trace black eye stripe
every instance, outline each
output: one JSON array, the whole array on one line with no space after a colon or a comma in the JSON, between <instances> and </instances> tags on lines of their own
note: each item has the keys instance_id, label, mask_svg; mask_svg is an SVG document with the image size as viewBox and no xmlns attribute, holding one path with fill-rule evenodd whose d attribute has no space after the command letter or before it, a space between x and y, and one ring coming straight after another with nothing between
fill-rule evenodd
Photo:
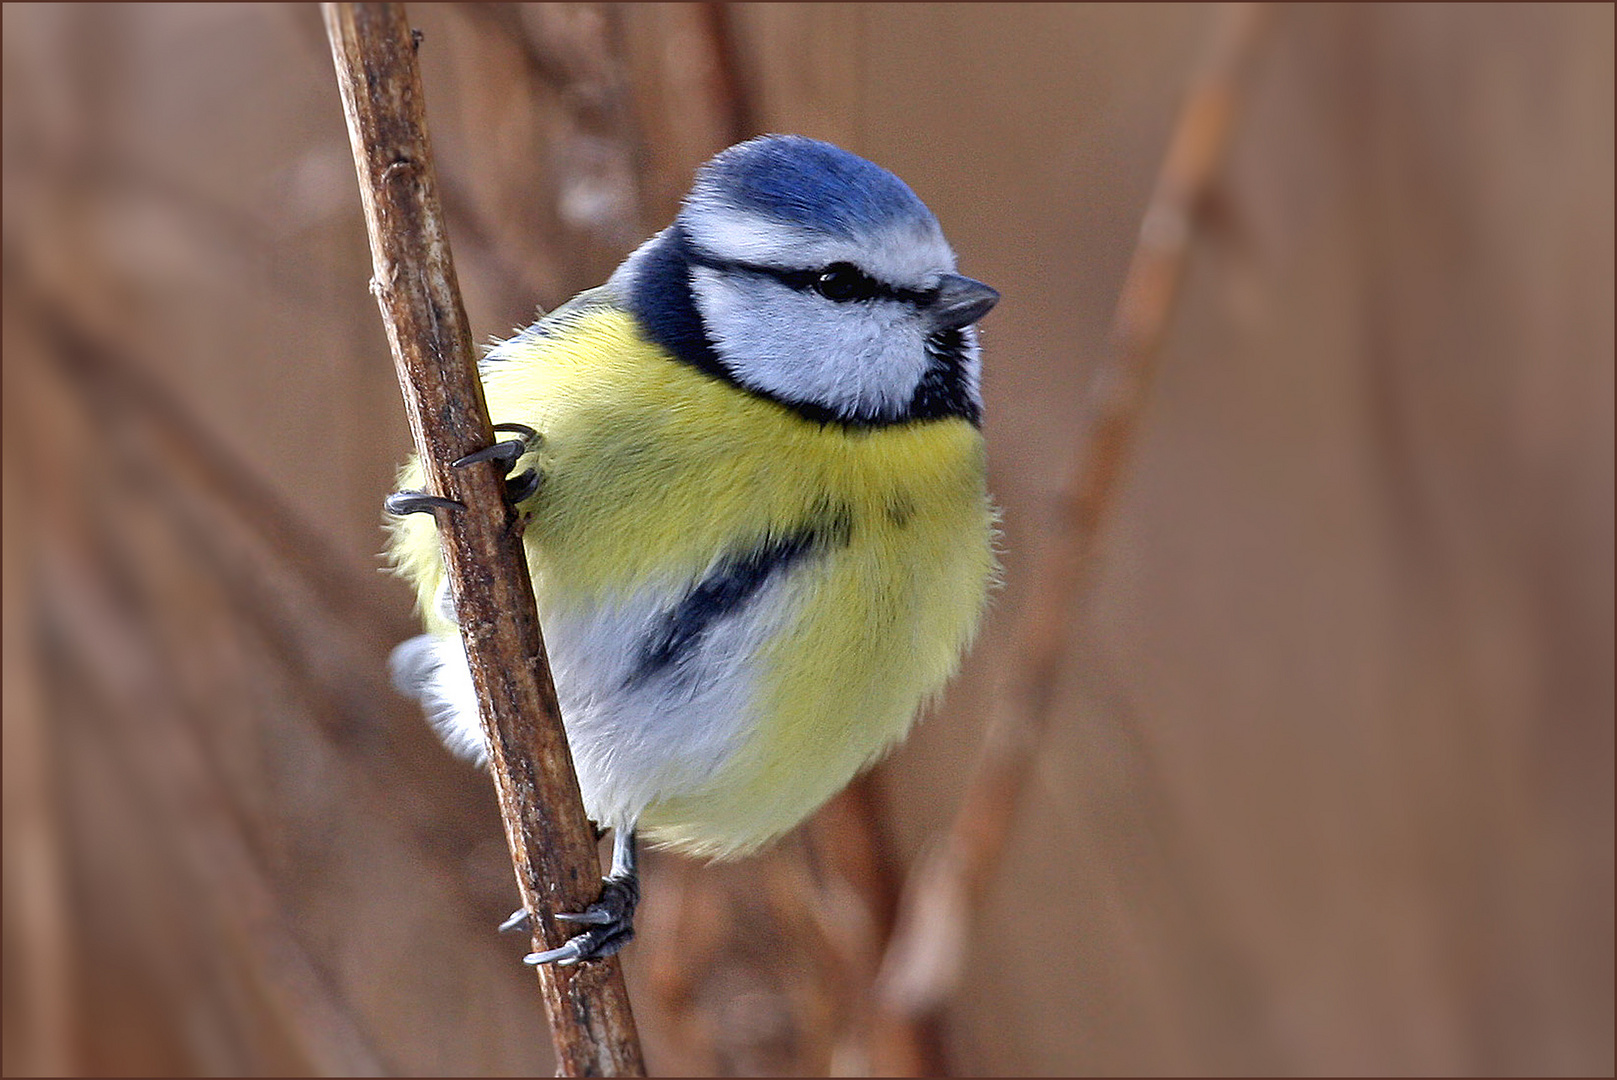
<instances>
[{"instance_id":1,"label":"black eye stripe","mask_svg":"<svg viewBox=\"0 0 1617 1080\"><path fill-rule=\"evenodd\" d=\"M892 285L870 276L848 262L835 263L823 268L789 270L734 260L718 259L692 250L689 258L692 264L720 271L747 273L772 278L797 291L814 291L840 302L876 299L895 300L926 307L937 299L936 290L915 290ZM850 281L851 291L846 295L834 296L820 287L830 275L836 274L840 278L850 271L857 276L857 285Z\"/></svg>"}]
</instances>

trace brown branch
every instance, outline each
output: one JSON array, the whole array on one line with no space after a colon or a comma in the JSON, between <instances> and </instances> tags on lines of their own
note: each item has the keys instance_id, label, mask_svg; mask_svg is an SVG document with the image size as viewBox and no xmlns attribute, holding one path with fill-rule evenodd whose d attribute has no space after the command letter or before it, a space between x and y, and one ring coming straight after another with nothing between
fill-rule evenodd
<instances>
[{"instance_id":1,"label":"brown branch","mask_svg":"<svg viewBox=\"0 0 1617 1080\"><path fill-rule=\"evenodd\" d=\"M1113 504L1149 390L1155 359L1183 272L1195 224L1229 140L1237 97L1269 18L1265 5L1238 3L1222 7L1199 72L1188 90L1146 212L1113 319L1108 357L1096 373L1087 405L1087 431L1058 498L1056 533L1032 575L1033 585L1009 654L1020 661L995 693L980 759L949 830L919 866L905 889L898 926L888 946L879 983L878 1001L893 1024L917 1024L936 1014L956 986L973 917L1001 859L1037 747L1049 721L1055 685L1076 618L1096 576L1099 535Z\"/></svg>"},{"instance_id":2,"label":"brown branch","mask_svg":"<svg viewBox=\"0 0 1617 1080\"><path fill-rule=\"evenodd\" d=\"M701 15L712 52L713 66L710 78L710 96L728 130L728 143L739 143L759 133L757 118L753 115L752 98L747 92L734 23L734 13L728 4L708 0L701 5Z\"/></svg>"},{"instance_id":3,"label":"brown branch","mask_svg":"<svg viewBox=\"0 0 1617 1080\"><path fill-rule=\"evenodd\" d=\"M594 837L585 815L550 675L517 522L493 464L457 471L449 463L494 441L450 254L425 125L424 102L412 33L400 4L325 4L324 11L359 177L375 271L372 283L386 326L415 440L433 490L463 503L463 509L437 512L445 559L492 755L491 767L523 902L535 924L534 949L557 948L567 937L553 918L556 911L582 911L599 893L599 870ZM538 976L546 1001L561 1075L644 1075L644 1066L619 962L613 958L569 968L540 966Z\"/></svg>"}]
</instances>

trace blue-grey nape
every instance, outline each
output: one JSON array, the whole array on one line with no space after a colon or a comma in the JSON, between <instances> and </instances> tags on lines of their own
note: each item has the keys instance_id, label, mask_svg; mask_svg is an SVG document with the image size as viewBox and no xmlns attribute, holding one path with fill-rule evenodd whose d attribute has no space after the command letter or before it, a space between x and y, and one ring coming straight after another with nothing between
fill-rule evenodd
<instances>
[{"instance_id":1,"label":"blue-grey nape","mask_svg":"<svg viewBox=\"0 0 1617 1080\"><path fill-rule=\"evenodd\" d=\"M765 135L726 149L700 169L682 215L720 207L745 211L810 230L851 239L907 221L937 226L933 213L905 183L888 170L831 144L799 135Z\"/></svg>"},{"instance_id":2,"label":"blue-grey nape","mask_svg":"<svg viewBox=\"0 0 1617 1080\"><path fill-rule=\"evenodd\" d=\"M691 292L692 249L683 229L677 221L641 249L633 261L633 275L624 282L624 302L649 338L681 360L716 378L734 384L734 377L719 360Z\"/></svg>"}]
</instances>

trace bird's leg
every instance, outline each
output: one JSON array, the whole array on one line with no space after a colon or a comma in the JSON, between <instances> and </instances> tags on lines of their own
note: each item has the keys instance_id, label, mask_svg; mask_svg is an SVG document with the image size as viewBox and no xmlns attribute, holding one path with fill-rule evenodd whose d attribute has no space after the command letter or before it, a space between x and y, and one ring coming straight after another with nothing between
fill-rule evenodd
<instances>
[{"instance_id":1,"label":"bird's leg","mask_svg":"<svg viewBox=\"0 0 1617 1080\"><path fill-rule=\"evenodd\" d=\"M513 423L493 424L494 430L517 433L521 438L501 441L452 462L452 467L458 468L484 461L498 461L508 473L523 454L537 447L542 439L538 432L526 425ZM393 492L384 501L384 508L390 515L401 516L411 513L430 513L436 509L464 509L464 504L459 501L414 490ZM505 496L511 503L517 504L531 497L541 485L543 479L535 469L528 469L515 476L508 476L505 481Z\"/></svg>"},{"instance_id":2,"label":"bird's leg","mask_svg":"<svg viewBox=\"0 0 1617 1080\"><path fill-rule=\"evenodd\" d=\"M634 937L633 918L640 894L637 867L635 832L633 828L615 830L611 870L603 881L600 897L582 913L557 913L557 920L588 926L557 949L532 953L524 958L524 963L531 965L554 963L565 966L613 955Z\"/></svg>"}]
</instances>

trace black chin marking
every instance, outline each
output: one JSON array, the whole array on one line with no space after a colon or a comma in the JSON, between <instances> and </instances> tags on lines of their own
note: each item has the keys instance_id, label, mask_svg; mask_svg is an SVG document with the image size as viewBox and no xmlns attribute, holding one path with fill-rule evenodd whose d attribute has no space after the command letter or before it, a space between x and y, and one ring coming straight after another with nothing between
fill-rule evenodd
<instances>
[{"instance_id":1,"label":"black chin marking","mask_svg":"<svg viewBox=\"0 0 1617 1080\"><path fill-rule=\"evenodd\" d=\"M741 383L721 360L697 308L692 289L692 267L712 265L714 261L696 253L678 221L644 250L623 301L649 338L683 362L711 376L782 407L815 424L837 424L851 428L877 428L959 416L980 427L980 410L966 382L965 338L959 329L940 331L926 340L930 363L909 404L900 411L875 413L838 409L815 403L789 400Z\"/></svg>"},{"instance_id":2,"label":"black chin marking","mask_svg":"<svg viewBox=\"0 0 1617 1080\"><path fill-rule=\"evenodd\" d=\"M980 426L981 410L967 383L966 343L962 329L945 329L928 337L926 343L929 362L907 409L908 419L927 420L956 416L964 418L975 426Z\"/></svg>"}]
</instances>

